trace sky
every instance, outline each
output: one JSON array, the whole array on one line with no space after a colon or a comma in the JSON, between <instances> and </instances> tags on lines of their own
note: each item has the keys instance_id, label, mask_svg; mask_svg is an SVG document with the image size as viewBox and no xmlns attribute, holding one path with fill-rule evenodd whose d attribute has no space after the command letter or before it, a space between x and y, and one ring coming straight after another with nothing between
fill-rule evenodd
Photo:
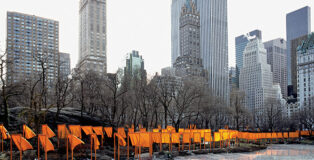
<instances>
[{"instance_id":1,"label":"sky","mask_svg":"<svg viewBox=\"0 0 314 160\"><path fill-rule=\"evenodd\" d=\"M119 68L125 67L125 57L133 50L138 50L144 59L148 75L153 75L157 72L160 72L161 68L166 67L171 65L171 0L107 0L107 34L108 38L107 42L108 72L114 72ZM266 41L278 38L286 38L285 20L286 14L305 6L310 6L314 13L314 0L228 0L228 28L229 66L235 66L235 37L246 33L255 29L259 29L262 31L263 41ZM71 67L74 68L78 61L78 49L79 42L78 38L79 32L79 0L0 0L0 50L5 51L6 27L6 11L15 11L52 19L59 21L59 40L60 52L66 52L71 54ZM313 13L311 18L312 24L312 31L314 31L314 17Z\"/></svg>"}]
</instances>

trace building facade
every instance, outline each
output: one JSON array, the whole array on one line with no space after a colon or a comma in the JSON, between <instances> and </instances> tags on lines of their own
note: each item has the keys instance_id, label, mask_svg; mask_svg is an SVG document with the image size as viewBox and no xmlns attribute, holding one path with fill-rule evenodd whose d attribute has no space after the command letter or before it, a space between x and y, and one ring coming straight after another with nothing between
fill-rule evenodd
<instances>
[{"instance_id":1,"label":"building facade","mask_svg":"<svg viewBox=\"0 0 314 160\"><path fill-rule=\"evenodd\" d=\"M146 71L144 65L144 59L140 56L138 51L133 50L129 55L129 56L126 60L125 75L130 75L128 76L134 77L136 76L141 79L145 79L146 81Z\"/></svg>"},{"instance_id":2,"label":"building facade","mask_svg":"<svg viewBox=\"0 0 314 160\"><path fill-rule=\"evenodd\" d=\"M288 90L288 95L290 95L292 97L297 98L297 50L298 46L300 46L303 42L303 41L307 40L308 36L308 34L303 36L302 36L295 39L291 40L291 51L290 49L291 57L291 79L292 85L289 86L290 90L289 92Z\"/></svg>"},{"instance_id":3,"label":"building facade","mask_svg":"<svg viewBox=\"0 0 314 160\"><path fill-rule=\"evenodd\" d=\"M60 52L59 55L60 53L59 57L60 55L60 64L59 62L60 66L59 64L60 72L60 76L69 76L71 73L71 67L70 54L68 53Z\"/></svg>"},{"instance_id":4,"label":"building facade","mask_svg":"<svg viewBox=\"0 0 314 160\"><path fill-rule=\"evenodd\" d=\"M201 57L203 60L205 70L207 70L208 74L208 80L209 86L213 91L215 95L223 98L227 101L229 96L228 75L228 32L227 9L227 0L193 0L200 15L200 47ZM184 5L188 0L172 0L171 11L171 26L172 60L173 65L180 54L180 22L181 10Z\"/></svg>"},{"instance_id":5,"label":"building facade","mask_svg":"<svg viewBox=\"0 0 314 160\"><path fill-rule=\"evenodd\" d=\"M107 30L106 25L107 27L106 18L107 17L106 10L106 0L80 0L80 4L79 13L80 16L79 21L79 60L77 67L80 67L82 71L86 70L87 71L91 70L101 74L107 72Z\"/></svg>"},{"instance_id":6,"label":"building facade","mask_svg":"<svg viewBox=\"0 0 314 160\"><path fill-rule=\"evenodd\" d=\"M200 77L205 77L205 71L203 66L203 62L200 53L200 16L195 4L192 0L191 0L186 2L186 3L182 8L180 19L180 55L176 59L173 65L175 69L175 75L181 77L189 77L193 76Z\"/></svg>"},{"instance_id":7,"label":"building facade","mask_svg":"<svg viewBox=\"0 0 314 160\"><path fill-rule=\"evenodd\" d=\"M38 77L44 70L46 73L46 81L49 86L52 87L58 75L59 57L59 22L57 21L32 15L25 14L16 12L7 12L7 60L11 63L8 63L7 68L7 83L13 83L21 81L24 81L29 78L34 79L36 75Z\"/></svg>"},{"instance_id":8,"label":"building facade","mask_svg":"<svg viewBox=\"0 0 314 160\"><path fill-rule=\"evenodd\" d=\"M239 36L235 38L236 54L236 87L240 88L239 87L239 77L240 71L243 66L243 53L245 49L247 44L249 43L250 39L255 38L260 38L258 39L262 40L262 32L259 30L255 30L246 34Z\"/></svg>"},{"instance_id":9,"label":"building facade","mask_svg":"<svg viewBox=\"0 0 314 160\"><path fill-rule=\"evenodd\" d=\"M310 106L313 107L314 105L314 33L310 33L312 34L309 34L307 40L304 41L297 49L297 66L298 84L297 82L298 90L298 101L300 109L301 109L306 106Z\"/></svg>"},{"instance_id":10,"label":"building facade","mask_svg":"<svg viewBox=\"0 0 314 160\"><path fill-rule=\"evenodd\" d=\"M236 69L235 67L234 67L230 67L229 72L229 87L230 87L229 91L231 92L233 89L238 88L237 85Z\"/></svg>"},{"instance_id":11,"label":"building facade","mask_svg":"<svg viewBox=\"0 0 314 160\"><path fill-rule=\"evenodd\" d=\"M288 85L292 85L292 77L293 75L291 71L292 71L294 66L292 64L293 61L291 53L291 42L292 40L304 35L308 35L311 31L311 11L310 7L307 6L302 8L295 11L291 12L286 15L286 25L287 53L287 75Z\"/></svg>"},{"instance_id":12,"label":"building facade","mask_svg":"<svg viewBox=\"0 0 314 160\"><path fill-rule=\"evenodd\" d=\"M286 42L284 39L280 38L272 40L271 40L264 43L265 48L267 51L267 63L271 65L271 70L273 74L273 83L276 83L280 85L282 95L285 99L287 96L287 75L286 50Z\"/></svg>"},{"instance_id":13,"label":"building facade","mask_svg":"<svg viewBox=\"0 0 314 160\"><path fill-rule=\"evenodd\" d=\"M248 43L244 51L243 58L243 66L240 72L240 90L245 91L245 106L253 115L255 117L262 115L264 111L264 107L268 99L276 96L275 90L273 86L273 75L271 71L271 66L267 62L267 55L266 50L262 41L258 38L254 38Z\"/></svg>"}]
</instances>

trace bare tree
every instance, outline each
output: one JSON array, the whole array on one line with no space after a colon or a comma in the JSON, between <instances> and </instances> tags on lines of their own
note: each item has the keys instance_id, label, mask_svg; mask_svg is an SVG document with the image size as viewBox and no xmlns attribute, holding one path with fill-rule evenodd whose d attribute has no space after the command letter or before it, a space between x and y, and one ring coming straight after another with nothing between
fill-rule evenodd
<instances>
[{"instance_id":1,"label":"bare tree","mask_svg":"<svg viewBox=\"0 0 314 160\"><path fill-rule=\"evenodd\" d=\"M245 96L244 92L241 91L237 89L233 89L231 93L230 94L230 106L232 111L232 115L235 122L236 129L238 130L240 129L241 119L242 117L243 119L244 115L246 112L244 108L244 104Z\"/></svg>"}]
</instances>

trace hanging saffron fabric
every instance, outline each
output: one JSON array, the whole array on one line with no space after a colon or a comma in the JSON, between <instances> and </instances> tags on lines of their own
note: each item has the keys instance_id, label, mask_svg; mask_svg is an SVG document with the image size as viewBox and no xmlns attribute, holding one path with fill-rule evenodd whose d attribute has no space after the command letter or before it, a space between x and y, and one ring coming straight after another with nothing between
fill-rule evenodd
<instances>
[{"instance_id":1,"label":"hanging saffron fabric","mask_svg":"<svg viewBox=\"0 0 314 160\"><path fill-rule=\"evenodd\" d=\"M112 127L104 127L104 129L108 137L111 138L112 137L112 133L113 131Z\"/></svg>"},{"instance_id":2,"label":"hanging saffron fabric","mask_svg":"<svg viewBox=\"0 0 314 160\"><path fill-rule=\"evenodd\" d=\"M86 135L90 135L94 133L92 127L93 126L81 126L81 128L84 132Z\"/></svg>"},{"instance_id":3,"label":"hanging saffron fabric","mask_svg":"<svg viewBox=\"0 0 314 160\"><path fill-rule=\"evenodd\" d=\"M122 128L118 128L118 134L122 136L120 137L126 138L126 136L125 129L121 127Z\"/></svg>"},{"instance_id":4,"label":"hanging saffron fabric","mask_svg":"<svg viewBox=\"0 0 314 160\"><path fill-rule=\"evenodd\" d=\"M60 124L57 126L58 130L58 138L61 139L65 139L69 133L69 132L65 124Z\"/></svg>"},{"instance_id":5,"label":"hanging saffron fabric","mask_svg":"<svg viewBox=\"0 0 314 160\"><path fill-rule=\"evenodd\" d=\"M30 139L36 136L36 135L27 125L23 125L23 134L26 139Z\"/></svg>"},{"instance_id":6,"label":"hanging saffron fabric","mask_svg":"<svg viewBox=\"0 0 314 160\"><path fill-rule=\"evenodd\" d=\"M176 144L180 143L180 133L172 133L171 136L171 143L175 143Z\"/></svg>"},{"instance_id":7,"label":"hanging saffron fabric","mask_svg":"<svg viewBox=\"0 0 314 160\"><path fill-rule=\"evenodd\" d=\"M75 136L71 134L69 136L68 134L68 139L70 144L71 150L74 150L75 147L81 144L85 144L84 143L82 140Z\"/></svg>"},{"instance_id":8,"label":"hanging saffron fabric","mask_svg":"<svg viewBox=\"0 0 314 160\"><path fill-rule=\"evenodd\" d=\"M49 139L47 135L39 134L38 137L40 142L43 147L45 152L52 151L54 150L54 147L52 143Z\"/></svg>"},{"instance_id":9,"label":"hanging saffron fabric","mask_svg":"<svg viewBox=\"0 0 314 160\"><path fill-rule=\"evenodd\" d=\"M22 151L29 150L33 149L32 145L24 138L23 138L21 134L14 134L12 135L11 136L11 137L14 143L17 147L19 151Z\"/></svg>"},{"instance_id":10,"label":"hanging saffron fabric","mask_svg":"<svg viewBox=\"0 0 314 160\"><path fill-rule=\"evenodd\" d=\"M70 131L72 135L76 136L78 138L82 138L81 131L81 126L79 125L70 125L68 126Z\"/></svg>"},{"instance_id":11,"label":"hanging saffron fabric","mask_svg":"<svg viewBox=\"0 0 314 160\"><path fill-rule=\"evenodd\" d=\"M43 126L42 124L42 134L49 136L47 137L50 138L55 136L55 134L50 128L48 125L44 124Z\"/></svg>"}]
</instances>

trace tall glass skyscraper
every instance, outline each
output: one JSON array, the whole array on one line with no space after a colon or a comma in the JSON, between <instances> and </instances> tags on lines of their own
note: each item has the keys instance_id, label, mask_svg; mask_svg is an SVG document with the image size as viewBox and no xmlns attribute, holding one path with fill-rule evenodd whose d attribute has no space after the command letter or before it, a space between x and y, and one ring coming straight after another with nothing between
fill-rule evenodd
<instances>
[{"instance_id":1,"label":"tall glass skyscraper","mask_svg":"<svg viewBox=\"0 0 314 160\"><path fill-rule=\"evenodd\" d=\"M229 96L228 75L228 32L227 9L227 0L193 0L200 14L200 46L201 56L203 60L204 64L204 68L208 71L208 77L209 87L213 90L214 94L222 98L227 101ZM172 36L171 34L172 48L172 65L176 60L176 59L180 54L180 25L179 21L180 19L181 9L188 0L172 0L171 13L171 27Z\"/></svg>"},{"instance_id":2,"label":"tall glass skyscraper","mask_svg":"<svg viewBox=\"0 0 314 160\"><path fill-rule=\"evenodd\" d=\"M106 0L80 0L80 7L79 12L80 16L79 37L79 62L77 67L79 67L83 70L92 70L98 73L107 73L107 61L106 48L107 44L106 23Z\"/></svg>"},{"instance_id":3,"label":"tall glass skyscraper","mask_svg":"<svg viewBox=\"0 0 314 160\"><path fill-rule=\"evenodd\" d=\"M311 11L310 7L307 6L302 8L295 11L291 12L286 15L286 26L287 46L287 73L288 85L292 85L292 76L291 72L292 68L290 67L296 67L296 64L292 64L292 62L296 63L296 60L292 61L291 57L297 57L291 55L291 42L292 40L302 36L310 34L311 30Z\"/></svg>"},{"instance_id":4,"label":"tall glass skyscraper","mask_svg":"<svg viewBox=\"0 0 314 160\"><path fill-rule=\"evenodd\" d=\"M240 71L243 66L243 53L245 49L245 48L249 42L251 38L257 38L261 40L262 40L262 32L259 30L255 30L243 35L239 36L235 38L236 54L236 84L238 88L239 86L239 77Z\"/></svg>"}]
</instances>

